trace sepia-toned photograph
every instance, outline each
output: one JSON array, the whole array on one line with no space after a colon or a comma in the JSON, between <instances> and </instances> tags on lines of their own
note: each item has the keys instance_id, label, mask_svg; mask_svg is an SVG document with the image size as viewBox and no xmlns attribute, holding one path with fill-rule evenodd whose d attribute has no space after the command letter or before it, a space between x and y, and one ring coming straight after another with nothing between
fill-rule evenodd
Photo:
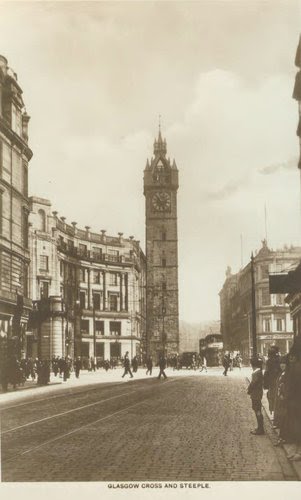
<instances>
[{"instance_id":1,"label":"sepia-toned photograph","mask_svg":"<svg viewBox=\"0 0 301 500\"><path fill-rule=\"evenodd\" d=\"M101 1L0 1L0 362L1 488L28 483L99 483L111 496L137 489L146 496L173 490L175 495L206 495L221 483L294 486L301 478L301 3L297 0Z\"/></svg>"}]
</instances>

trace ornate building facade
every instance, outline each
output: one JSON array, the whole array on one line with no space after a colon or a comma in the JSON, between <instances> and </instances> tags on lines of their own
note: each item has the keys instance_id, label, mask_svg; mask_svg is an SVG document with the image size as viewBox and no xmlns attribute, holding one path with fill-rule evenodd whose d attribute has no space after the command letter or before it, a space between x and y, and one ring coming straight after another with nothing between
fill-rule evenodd
<instances>
[{"instance_id":1,"label":"ornate building facade","mask_svg":"<svg viewBox=\"0 0 301 500\"><path fill-rule=\"evenodd\" d=\"M29 117L25 110L22 94L22 90L18 83L17 76L9 67L6 58L0 55L0 327L1 357L14 356L21 357L26 349L26 337L27 323L31 305L28 283L29 253L28 242L28 218L29 210L28 187L28 164L32 156L32 152L28 144L28 127Z\"/></svg>"},{"instance_id":2,"label":"ornate building facade","mask_svg":"<svg viewBox=\"0 0 301 500\"><path fill-rule=\"evenodd\" d=\"M289 305L293 322L293 329L295 337L301 337L301 261L295 269L285 274L286 273L279 274L270 278L270 291L276 291L287 294L286 299L286 303ZM293 97L297 102L299 119L297 129L297 133L299 144L299 155L298 166L300 178L301 178L301 36L300 36L295 58L295 65L298 69L295 80L293 92ZM300 210L301 208L301 200L300 202ZM300 194L300 201L301 199L301 192ZM299 218L301 214L299 213Z\"/></svg>"},{"instance_id":3,"label":"ornate building facade","mask_svg":"<svg viewBox=\"0 0 301 500\"><path fill-rule=\"evenodd\" d=\"M167 153L166 139L163 140L159 129L158 139L154 143L154 156L147 162L144 172L144 182L146 237L146 259L147 263L146 286L147 338L147 352L156 358L161 351L168 355L179 352L179 320L178 297L178 245L177 222L177 191L179 186L178 179L178 170L175 162L166 157Z\"/></svg>"},{"instance_id":4,"label":"ornate building facade","mask_svg":"<svg viewBox=\"0 0 301 500\"><path fill-rule=\"evenodd\" d=\"M269 249L264 239L261 249L254 256L254 267L255 289L257 347L259 353L266 355L270 346L276 344L283 354L288 352L293 340L293 324L288 306L285 301L285 295L281 293L270 293L269 278L271 274L284 272L297 265L301 257L301 247L285 247L276 251ZM228 268L225 282L220 292L221 330L225 349L232 350L239 350L247 360L252 354L252 311L251 288L251 264L249 263L235 275Z\"/></svg>"},{"instance_id":5,"label":"ornate building facade","mask_svg":"<svg viewBox=\"0 0 301 500\"><path fill-rule=\"evenodd\" d=\"M51 212L51 203L47 200L31 197L30 227L31 273L30 279L34 310L31 321L32 339L31 354L48 360L54 356L65 356L104 359L121 358L128 350L131 358L136 355L143 357L145 348L145 257L138 242L132 237L126 239L121 232L118 237L107 236L105 230L98 233L91 232L87 225L84 230L77 228L77 223L67 224L64 217L59 218L57 212Z\"/></svg>"}]
</instances>

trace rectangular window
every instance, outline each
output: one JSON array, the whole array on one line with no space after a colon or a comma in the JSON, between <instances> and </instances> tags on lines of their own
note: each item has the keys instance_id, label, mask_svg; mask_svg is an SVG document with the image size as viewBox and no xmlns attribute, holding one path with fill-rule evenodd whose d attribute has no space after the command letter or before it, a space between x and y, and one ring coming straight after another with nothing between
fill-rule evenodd
<instances>
[{"instance_id":1,"label":"rectangular window","mask_svg":"<svg viewBox=\"0 0 301 500\"><path fill-rule=\"evenodd\" d=\"M100 284L100 271L95 271L94 269L93 276L93 282L96 284Z\"/></svg>"},{"instance_id":2,"label":"rectangular window","mask_svg":"<svg viewBox=\"0 0 301 500\"><path fill-rule=\"evenodd\" d=\"M93 258L98 261L100 261L102 256L102 249L98 247L93 247L92 250L93 254Z\"/></svg>"},{"instance_id":3,"label":"rectangular window","mask_svg":"<svg viewBox=\"0 0 301 500\"><path fill-rule=\"evenodd\" d=\"M12 105L12 130L20 136L21 136L21 112L13 103Z\"/></svg>"},{"instance_id":4,"label":"rectangular window","mask_svg":"<svg viewBox=\"0 0 301 500\"><path fill-rule=\"evenodd\" d=\"M96 343L96 357L104 358L104 344L103 342L100 342Z\"/></svg>"},{"instance_id":5,"label":"rectangular window","mask_svg":"<svg viewBox=\"0 0 301 500\"><path fill-rule=\"evenodd\" d=\"M270 318L267 318L263 319L263 331L267 333L269 333L271 330L271 322Z\"/></svg>"},{"instance_id":6,"label":"rectangular window","mask_svg":"<svg viewBox=\"0 0 301 500\"><path fill-rule=\"evenodd\" d=\"M69 240L68 238L67 242L67 246L68 250L73 250L74 246L74 244L73 240Z\"/></svg>"},{"instance_id":7,"label":"rectangular window","mask_svg":"<svg viewBox=\"0 0 301 500\"><path fill-rule=\"evenodd\" d=\"M282 294L276 294L276 305L283 305L284 303L284 295Z\"/></svg>"},{"instance_id":8,"label":"rectangular window","mask_svg":"<svg viewBox=\"0 0 301 500\"><path fill-rule=\"evenodd\" d=\"M112 286L116 286L118 283L118 279L117 281L118 276L117 273L110 273L110 279L109 284Z\"/></svg>"},{"instance_id":9,"label":"rectangular window","mask_svg":"<svg viewBox=\"0 0 301 500\"><path fill-rule=\"evenodd\" d=\"M161 234L162 238L162 241L166 241L166 231L164 230L163 229Z\"/></svg>"},{"instance_id":10,"label":"rectangular window","mask_svg":"<svg viewBox=\"0 0 301 500\"><path fill-rule=\"evenodd\" d=\"M109 260L116 262L118 261L119 257L119 251L117 250L112 249L108 249L108 256Z\"/></svg>"},{"instance_id":11,"label":"rectangular window","mask_svg":"<svg viewBox=\"0 0 301 500\"><path fill-rule=\"evenodd\" d=\"M80 326L81 334L84 335L89 335L89 320L81 320L80 322Z\"/></svg>"},{"instance_id":12,"label":"rectangular window","mask_svg":"<svg viewBox=\"0 0 301 500\"><path fill-rule=\"evenodd\" d=\"M280 332L284 331L283 330L283 320L282 318L278 318L277 320L276 318L276 330Z\"/></svg>"},{"instance_id":13,"label":"rectangular window","mask_svg":"<svg viewBox=\"0 0 301 500\"><path fill-rule=\"evenodd\" d=\"M269 266L267 265L263 265L265 266L261 266L261 279L267 279L269 276Z\"/></svg>"},{"instance_id":14,"label":"rectangular window","mask_svg":"<svg viewBox=\"0 0 301 500\"><path fill-rule=\"evenodd\" d=\"M111 321L109 326L110 328L110 335L119 336L121 335L121 322L119 322Z\"/></svg>"},{"instance_id":15,"label":"rectangular window","mask_svg":"<svg viewBox=\"0 0 301 500\"><path fill-rule=\"evenodd\" d=\"M100 293L93 293L93 306L95 310L100 310L100 308L101 298Z\"/></svg>"},{"instance_id":16,"label":"rectangular window","mask_svg":"<svg viewBox=\"0 0 301 500\"><path fill-rule=\"evenodd\" d=\"M109 310L112 311L117 311L117 309L118 299L117 294L110 294L109 297Z\"/></svg>"},{"instance_id":17,"label":"rectangular window","mask_svg":"<svg viewBox=\"0 0 301 500\"><path fill-rule=\"evenodd\" d=\"M23 165L23 193L26 198L28 195L28 172L27 167L24 162Z\"/></svg>"},{"instance_id":18,"label":"rectangular window","mask_svg":"<svg viewBox=\"0 0 301 500\"><path fill-rule=\"evenodd\" d=\"M43 282L43 280L40 284L40 298L43 299L44 299L48 298L49 294L49 287L48 282Z\"/></svg>"},{"instance_id":19,"label":"rectangular window","mask_svg":"<svg viewBox=\"0 0 301 500\"><path fill-rule=\"evenodd\" d=\"M162 267L166 267L166 258L162 258Z\"/></svg>"},{"instance_id":20,"label":"rectangular window","mask_svg":"<svg viewBox=\"0 0 301 500\"><path fill-rule=\"evenodd\" d=\"M22 207L21 210L22 235L23 244L25 248L28 248L28 214L26 210Z\"/></svg>"},{"instance_id":21,"label":"rectangular window","mask_svg":"<svg viewBox=\"0 0 301 500\"><path fill-rule=\"evenodd\" d=\"M84 268L80 268L79 276L80 282L85 282L86 275L85 270Z\"/></svg>"},{"instance_id":22,"label":"rectangular window","mask_svg":"<svg viewBox=\"0 0 301 500\"><path fill-rule=\"evenodd\" d=\"M262 306L266 306L271 304L269 289L268 288L264 288L263 290L262 288Z\"/></svg>"},{"instance_id":23,"label":"rectangular window","mask_svg":"<svg viewBox=\"0 0 301 500\"><path fill-rule=\"evenodd\" d=\"M11 173L11 148L7 143L3 141L2 144L2 168L8 172L9 173Z\"/></svg>"},{"instance_id":24,"label":"rectangular window","mask_svg":"<svg viewBox=\"0 0 301 500\"><path fill-rule=\"evenodd\" d=\"M64 264L62 260L58 261L60 262L60 276L63 276L63 266Z\"/></svg>"},{"instance_id":25,"label":"rectangular window","mask_svg":"<svg viewBox=\"0 0 301 500\"><path fill-rule=\"evenodd\" d=\"M43 271L48 271L49 267L49 260L48 256L44 255L40 255L40 270Z\"/></svg>"},{"instance_id":26,"label":"rectangular window","mask_svg":"<svg viewBox=\"0 0 301 500\"><path fill-rule=\"evenodd\" d=\"M86 292L84 291L80 291L80 307L81 309L85 309L86 307Z\"/></svg>"},{"instance_id":27,"label":"rectangular window","mask_svg":"<svg viewBox=\"0 0 301 500\"><path fill-rule=\"evenodd\" d=\"M95 321L95 329L96 335L104 335L104 321L97 321L99 320Z\"/></svg>"},{"instance_id":28,"label":"rectangular window","mask_svg":"<svg viewBox=\"0 0 301 500\"><path fill-rule=\"evenodd\" d=\"M86 256L87 254L87 245L81 244L79 244L79 252L80 256Z\"/></svg>"}]
</instances>

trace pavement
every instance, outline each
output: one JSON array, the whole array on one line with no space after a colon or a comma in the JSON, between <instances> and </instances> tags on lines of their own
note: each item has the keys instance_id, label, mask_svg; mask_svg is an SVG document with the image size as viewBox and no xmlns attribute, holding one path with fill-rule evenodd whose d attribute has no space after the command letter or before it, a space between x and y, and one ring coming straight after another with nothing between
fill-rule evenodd
<instances>
[{"instance_id":1,"label":"pavement","mask_svg":"<svg viewBox=\"0 0 301 500\"><path fill-rule=\"evenodd\" d=\"M223 377L221 369L209 369L207 373L193 372L189 370L175 371L167 369L168 380L157 380L158 369L154 369L152 377L145 377L145 370L139 369L134 379L121 379L122 370L92 372L83 373L80 379L70 378L68 382L26 389L0 395L2 429L2 482L32 481L234 481L296 481L300 478L286 457L285 449L274 447L273 442L277 438L269 420L265 414L266 436L253 436L249 430L255 427L255 419L251 408L250 399L246 394L247 378L251 369L236 370Z\"/></svg>"}]
</instances>

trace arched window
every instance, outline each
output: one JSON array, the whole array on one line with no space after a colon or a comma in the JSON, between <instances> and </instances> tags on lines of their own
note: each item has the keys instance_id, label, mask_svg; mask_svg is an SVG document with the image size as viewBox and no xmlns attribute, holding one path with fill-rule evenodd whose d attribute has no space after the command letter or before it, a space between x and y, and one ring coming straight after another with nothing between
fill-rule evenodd
<instances>
[{"instance_id":1,"label":"arched window","mask_svg":"<svg viewBox=\"0 0 301 500\"><path fill-rule=\"evenodd\" d=\"M38 212L38 225L37 229L44 232L46 231L46 218L45 211L41 209L39 209Z\"/></svg>"}]
</instances>

